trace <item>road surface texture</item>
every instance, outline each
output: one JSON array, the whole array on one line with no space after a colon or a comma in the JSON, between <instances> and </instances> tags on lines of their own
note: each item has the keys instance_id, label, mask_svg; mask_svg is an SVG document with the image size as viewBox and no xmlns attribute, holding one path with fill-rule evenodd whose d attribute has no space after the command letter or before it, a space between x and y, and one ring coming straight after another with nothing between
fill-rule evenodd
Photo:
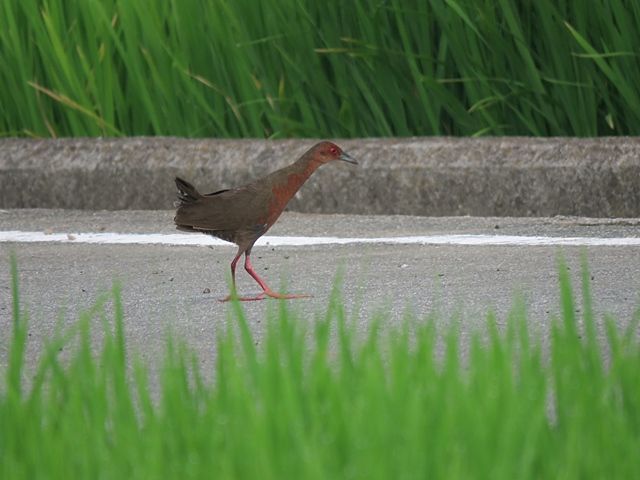
<instances>
[{"instance_id":1,"label":"road surface texture","mask_svg":"<svg viewBox=\"0 0 640 480\"><path fill-rule=\"evenodd\" d=\"M254 267L272 288L293 293L307 293L313 297L283 301L304 323L311 326L315 316L325 314L337 276L342 272L338 289L347 314L357 331L364 334L373 317L379 314L384 328L402 324L406 312L410 312L416 322L435 321L443 325L457 317L464 337L485 325L487 311L494 311L502 327L517 294L524 298L530 325L548 339L551 319L559 314L558 257L565 256L580 308L580 269L582 253L588 257L595 311L601 323L604 314L611 314L622 328L629 325L637 308L640 279L640 219L599 219L572 217L524 218L433 217L320 215L285 213L263 240L273 237L332 237L352 239L408 237L407 243L336 243L300 246L286 244L255 246L252 257ZM44 340L52 336L59 322L67 328L116 281L121 285L128 349L152 365L161 357L169 330L182 338L196 351L206 371L214 365L216 331L234 321L232 304L217 302L228 294L229 265L237 249L234 245L187 246L160 244L94 244L78 241L81 233L174 234L171 211L75 211L69 210L0 210L0 368L6 364L12 322L11 305L10 252L18 259L21 305L29 311L28 365L34 366ZM282 300L266 299L241 305L259 344L268 312L277 312ZM62 241L6 241L6 232L28 232L64 235ZM241 294L259 293L259 286L239 267L238 288ZM442 239L440 244L408 243L417 236ZM521 244L531 237L546 238L544 245ZM190 234L203 244L214 243L209 236ZM580 246L557 245L570 238ZM609 239L613 246L597 245L599 239ZM512 239L501 245L494 244L501 238ZM470 237L479 244L467 244Z\"/></svg>"}]
</instances>

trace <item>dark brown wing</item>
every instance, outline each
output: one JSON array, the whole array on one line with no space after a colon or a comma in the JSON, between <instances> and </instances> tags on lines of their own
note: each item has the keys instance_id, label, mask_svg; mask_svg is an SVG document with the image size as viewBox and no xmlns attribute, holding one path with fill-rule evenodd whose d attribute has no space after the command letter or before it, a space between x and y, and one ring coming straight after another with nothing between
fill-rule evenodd
<instances>
[{"instance_id":1,"label":"dark brown wing","mask_svg":"<svg viewBox=\"0 0 640 480\"><path fill-rule=\"evenodd\" d=\"M206 195L200 194L194 186L180 178L176 178L179 202L174 220L178 229L188 231L202 231L207 232L224 231L228 232L227 237L236 232L260 232L264 227L268 202L265 197L269 192L263 192L256 188L256 183L230 190L224 190Z\"/></svg>"}]
</instances>

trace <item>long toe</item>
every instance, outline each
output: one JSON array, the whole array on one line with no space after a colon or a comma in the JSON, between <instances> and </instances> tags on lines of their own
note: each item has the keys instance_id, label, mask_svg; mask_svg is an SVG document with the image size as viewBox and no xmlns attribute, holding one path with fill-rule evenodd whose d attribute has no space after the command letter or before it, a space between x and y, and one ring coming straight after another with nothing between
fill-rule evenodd
<instances>
[{"instance_id":1,"label":"long toe","mask_svg":"<svg viewBox=\"0 0 640 480\"><path fill-rule=\"evenodd\" d=\"M254 297L237 297L238 302L239 301L254 301L261 300L265 299L264 292ZM234 298L230 295L225 298L221 299L219 299L219 302L227 302L233 299Z\"/></svg>"},{"instance_id":2,"label":"long toe","mask_svg":"<svg viewBox=\"0 0 640 480\"><path fill-rule=\"evenodd\" d=\"M261 294L263 295L267 295L273 298L280 299L285 299L304 298L308 298L311 296L307 294L282 294L272 291L266 291Z\"/></svg>"}]
</instances>

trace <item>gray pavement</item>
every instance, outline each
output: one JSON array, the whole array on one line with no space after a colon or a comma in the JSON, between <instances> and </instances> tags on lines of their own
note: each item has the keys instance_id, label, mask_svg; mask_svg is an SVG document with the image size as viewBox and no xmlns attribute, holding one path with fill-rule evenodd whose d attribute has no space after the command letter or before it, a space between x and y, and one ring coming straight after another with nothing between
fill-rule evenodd
<instances>
[{"instance_id":1,"label":"gray pavement","mask_svg":"<svg viewBox=\"0 0 640 480\"><path fill-rule=\"evenodd\" d=\"M621 327L628 325L638 305L640 278L640 247L485 246L350 244L300 247L255 247L252 257L254 267L275 290L312 294L312 298L291 300L284 303L306 324L311 324L316 315L324 315L338 272L343 271L339 290L347 313L359 332L365 332L373 317L379 313L384 327L401 324L408 308L418 322L435 312L435 322L447 324L452 317L459 316L463 335L484 326L487 310L494 310L503 326L516 294L521 293L527 306L530 324L548 338L550 318L559 313L558 254L565 255L575 287L579 285L581 252L585 250L589 261L595 309L600 319L609 312ZM199 355L205 369L215 362L215 331L232 321L232 307L216 300L227 295L228 266L236 251L235 246L197 247L149 245L96 245L67 243L0 243L0 367L5 364L11 321L9 252L14 251L18 260L22 303L30 312L29 364L36 360L42 341L53 335L59 316L64 325L71 325L81 311L91 305L100 294L109 290L114 280L121 282L128 346L144 359L154 363L163 351L166 333L170 330L182 336ZM269 235L292 235L362 237L450 234L536 235L623 238L640 236L640 219L597 219L577 217L532 218L505 218L313 215L285 213ZM104 231L126 233L174 233L171 211L124 211L0 210L0 230L47 231L71 233ZM268 300L242 304L259 343L266 315L280 308L283 301ZM238 284L241 293L259 293L258 285L243 271L239 269Z\"/></svg>"}]
</instances>

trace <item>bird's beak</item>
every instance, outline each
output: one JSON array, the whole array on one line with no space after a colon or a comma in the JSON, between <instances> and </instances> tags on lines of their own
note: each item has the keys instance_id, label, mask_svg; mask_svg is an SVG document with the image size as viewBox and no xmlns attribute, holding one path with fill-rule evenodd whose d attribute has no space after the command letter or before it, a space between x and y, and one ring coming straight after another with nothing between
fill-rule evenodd
<instances>
[{"instance_id":1,"label":"bird's beak","mask_svg":"<svg viewBox=\"0 0 640 480\"><path fill-rule=\"evenodd\" d=\"M340 160L357 165L358 163L353 157L348 154L343 152L340 157Z\"/></svg>"}]
</instances>

